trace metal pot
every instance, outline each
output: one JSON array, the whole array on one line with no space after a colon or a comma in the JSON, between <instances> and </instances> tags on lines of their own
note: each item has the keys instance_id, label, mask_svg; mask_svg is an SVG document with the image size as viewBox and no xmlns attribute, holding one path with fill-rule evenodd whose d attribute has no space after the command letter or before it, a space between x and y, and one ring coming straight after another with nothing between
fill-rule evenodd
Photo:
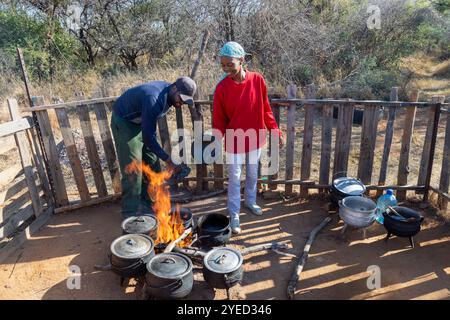
<instances>
[{"instance_id":1,"label":"metal pot","mask_svg":"<svg viewBox=\"0 0 450 320\"><path fill-rule=\"evenodd\" d=\"M189 295L192 290L193 284L193 267L192 262L189 257L179 253L162 253L153 257L147 264L147 268L146 281L148 293L155 297L163 299L177 299L184 298Z\"/></svg>"},{"instance_id":2,"label":"metal pot","mask_svg":"<svg viewBox=\"0 0 450 320\"><path fill-rule=\"evenodd\" d=\"M366 188L364 184L359 180L354 178L346 177L341 177L333 180L331 187L331 198L333 202L337 203L344 198L350 196L362 196L366 192Z\"/></svg>"},{"instance_id":3,"label":"metal pot","mask_svg":"<svg viewBox=\"0 0 450 320\"><path fill-rule=\"evenodd\" d=\"M401 237L411 237L417 234L421 229L421 224L425 218L417 212L411 209L404 207L396 206L392 208L404 218L402 218L394 214L390 214L386 212L383 213L384 221L384 226L388 233Z\"/></svg>"},{"instance_id":4,"label":"metal pot","mask_svg":"<svg viewBox=\"0 0 450 320\"><path fill-rule=\"evenodd\" d=\"M241 253L237 250L226 247L211 249L205 256L203 260L203 274L205 281L214 288L225 289L229 288L241 282L243 277L243 258Z\"/></svg>"},{"instance_id":5,"label":"metal pot","mask_svg":"<svg viewBox=\"0 0 450 320\"><path fill-rule=\"evenodd\" d=\"M358 196L349 196L339 201L339 216L345 223L354 227L360 228L364 228L369 226L375 221L376 215L376 203L370 199L364 197Z\"/></svg>"},{"instance_id":6,"label":"metal pot","mask_svg":"<svg viewBox=\"0 0 450 320\"><path fill-rule=\"evenodd\" d=\"M134 277L143 276L146 271L146 263L155 255L154 250L154 244L152 239L148 235L134 234L127 234L115 239L110 246L111 253L110 258L111 270L123 277Z\"/></svg>"},{"instance_id":7,"label":"metal pot","mask_svg":"<svg viewBox=\"0 0 450 320\"><path fill-rule=\"evenodd\" d=\"M158 223L156 217L149 215L130 217L124 220L121 225L124 234L142 234L150 236L154 240L156 240L157 234Z\"/></svg>"},{"instance_id":8,"label":"metal pot","mask_svg":"<svg viewBox=\"0 0 450 320\"><path fill-rule=\"evenodd\" d=\"M188 208L181 207L179 209L181 220L182 218L184 228L186 229L190 227L195 228L195 221L193 217L192 211ZM177 210L177 208L176 207L172 207L170 215L174 214Z\"/></svg>"},{"instance_id":9,"label":"metal pot","mask_svg":"<svg viewBox=\"0 0 450 320\"><path fill-rule=\"evenodd\" d=\"M231 236L231 231L229 219L227 216L220 214L214 213L202 216L198 219L197 233L199 237L199 241L203 244L207 246L219 246L223 245L227 243Z\"/></svg>"}]
</instances>

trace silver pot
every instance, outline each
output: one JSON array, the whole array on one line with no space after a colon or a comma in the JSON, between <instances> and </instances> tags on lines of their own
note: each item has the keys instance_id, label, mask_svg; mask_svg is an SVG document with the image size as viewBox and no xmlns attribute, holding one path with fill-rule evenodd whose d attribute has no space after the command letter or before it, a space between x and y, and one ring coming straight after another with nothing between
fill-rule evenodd
<instances>
[{"instance_id":1,"label":"silver pot","mask_svg":"<svg viewBox=\"0 0 450 320\"><path fill-rule=\"evenodd\" d=\"M349 225L355 227L360 228L364 228L369 226L375 221L376 215L376 203L370 199L359 196L349 196L339 201L339 215L344 222Z\"/></svg>"}]
</instances>

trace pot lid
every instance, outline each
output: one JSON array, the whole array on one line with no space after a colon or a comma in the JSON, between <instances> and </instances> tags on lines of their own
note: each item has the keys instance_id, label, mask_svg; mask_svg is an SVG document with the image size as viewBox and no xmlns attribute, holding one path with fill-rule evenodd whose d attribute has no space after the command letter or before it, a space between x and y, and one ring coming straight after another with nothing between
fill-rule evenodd
<instances>
[{"instance_id":1,"label":"pot lid","mask_svg":"<svg viewBox=\"0 0 450 320\"><path fill-rule=\"evenodd\" d=\"M112 254L120 258L128 259L132 259L144 257L152 251L154 246L153 242L150 237L144 235L138 234L127 234L118 238L113 241L110 247Z\"/></svg>"},{"instance_id":2,"label":"pot lid","mask_svg":"<svg viewBox=\"0 0 450 320\"><path fill-rule=\"evenodd\" d=\"M160 278L171 279L175 279L184 277L187 274L192 271L192 261L186 256L182 254L178 253L162 253L155 256L148 262L147 267L148 272Z\"/></svg>"},{"instance_id":3,"label":"pot lid","mask_svg":"<svg viewBox=\"0 0 450 320\"><path fill-rule=\"evenodd\" d=\"M359 180L354 178L344 177L339 177L341 178L334 179L333 182L333 186L340 192L344 194L352 196L353 195L355 196L363 194L366 190L366 188L364 184Z\"/></svg>"},{"instance_id":4,"label":"pot lid","mask_svg":"<svg viewBox=\"0 0 450 320\"><path fill-rule=\"evenodd\" d=\"M242 254L237 250L232 248L224 247L213 249L206 254L204 258L204 266L209 270L216 273L229 273L235 271L241 267L243 260Z\"/></svg>"},{"instance_id":5,"label":"pot lid","mask_svg":"<svg viewBox=\"0 0 450 320\"><path fill-rule=\"evenodd\" d=\"M156 229L157 225L157 219L153 216L148 215L144 215L142 216L136 216L130 217L126 219L122 222L122 228L126 233L131 234L146 234L150 231Z\"/></svg>"}]
</instances>

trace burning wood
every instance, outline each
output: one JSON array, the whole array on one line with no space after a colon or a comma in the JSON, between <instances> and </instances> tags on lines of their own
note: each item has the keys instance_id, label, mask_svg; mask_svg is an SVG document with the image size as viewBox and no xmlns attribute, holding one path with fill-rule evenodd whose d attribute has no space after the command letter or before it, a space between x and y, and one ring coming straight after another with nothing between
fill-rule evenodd
<instances>
[{"instance_id":1,"label":"burning wood","mask_svg":"<svg viewBox=\"0 0 450 320\"><path fill-rule=\"evenodd\" d=\"M176 245L181 242L191 234L192 230L191 228L187 228L179 238L173 241L168 245L164 251L164 253L166 253L171 252Z\"/></svg>"}]
</instances>

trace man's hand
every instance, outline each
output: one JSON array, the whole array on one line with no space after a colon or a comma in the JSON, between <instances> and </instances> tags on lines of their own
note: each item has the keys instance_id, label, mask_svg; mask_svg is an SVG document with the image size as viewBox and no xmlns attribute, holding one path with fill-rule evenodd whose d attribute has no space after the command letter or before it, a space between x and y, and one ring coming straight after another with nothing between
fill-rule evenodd
<instances>
[{"instance_id":1,"label":"man's hand","mask_svg":"<svg viewBox=\"0 0 450 320\"><path fill-rule=\"evenodd\" d=\"M181 171L181 165L175 165L169 157L169 160L166 162L168 167L168 171L172 173L173 175L173 173L177 173Z\"/></svg>"}]
</instances>

